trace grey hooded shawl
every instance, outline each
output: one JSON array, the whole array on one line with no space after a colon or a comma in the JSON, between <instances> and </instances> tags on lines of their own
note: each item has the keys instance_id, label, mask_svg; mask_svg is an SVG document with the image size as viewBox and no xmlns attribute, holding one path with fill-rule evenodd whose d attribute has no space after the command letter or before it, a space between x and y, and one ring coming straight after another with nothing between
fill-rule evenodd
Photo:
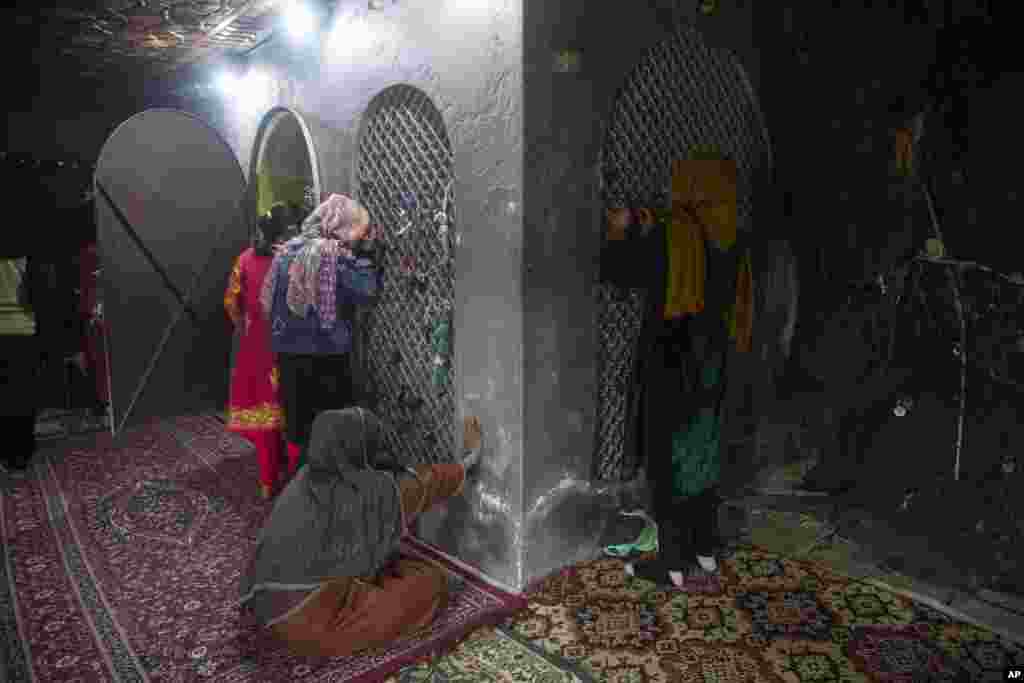
<instances>
[{"instance_id":1,"label":"grey hooded shawl","mask_svg":"<svg viewBox=\"0 0 1024 683\"><path fill-rule=\"evenodd\" d=\"M398 485L392 474L370 468L380 444L381 423L362 407L322 412L314 421L308 461L282 492L258 537L256 548L247 572L241 580L241 601L264 625L279 620L327 580L340 577L363 577L375 575L397 551L402 533L402 515Z\"/></svg>"}]
</instances>

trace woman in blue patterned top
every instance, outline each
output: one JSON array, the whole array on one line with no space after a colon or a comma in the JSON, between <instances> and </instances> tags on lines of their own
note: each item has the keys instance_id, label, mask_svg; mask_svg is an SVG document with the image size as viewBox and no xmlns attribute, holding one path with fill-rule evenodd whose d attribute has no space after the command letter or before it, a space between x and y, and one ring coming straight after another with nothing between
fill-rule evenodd
<instances>
[{"instance_id":1,"label":"woman in blue patterned top","mask_svg":"<svg viewBox=\"0 0 1024 683\"><path fill-rule=\"evenodd\" d=\"M270 322L272 351L277 354L290 469L293 474L298 467L302 449L308 445L313 419L321 411L348 407L354 403L350 353L352 347L356 306L374 304L379 290L379 272L367 246L371 244L370 221L367 209L349 196L334 194L322 203L303 223L300 235L288 241L279 248L264 284L261 302Z\"/></svg>"}]
</instances>

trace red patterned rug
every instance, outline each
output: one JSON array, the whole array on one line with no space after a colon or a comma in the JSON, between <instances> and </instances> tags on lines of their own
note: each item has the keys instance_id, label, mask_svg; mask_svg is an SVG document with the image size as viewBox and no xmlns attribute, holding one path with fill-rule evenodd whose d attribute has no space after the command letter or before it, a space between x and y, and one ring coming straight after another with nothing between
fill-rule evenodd
<instances>
[{"instance_id":1,"label":"red patterned rug","mask_svg":"<svg viewBox=\"0 0 1024 683\"><path fill-rule=\"evenodd\" d=\"M247 444L227 433L215 417L173 419L136 428L114 443L109 435L97 435L59 452L42 452L31 470L10 490L0 493L3 562L0 583L0 635L8 649L9 680L68 681L319 681L371 683L453 644L481 625L497 623L524 607L524 599L501 592L448 561L444 555L420 542L406 541L402 552L434 560L448 569L452 588L451 604L428 631L363 656L318 660L299 659L239 626L238 586L241 570L270 506L257 499L257 461Z\"/></svg>"}]
</instances>

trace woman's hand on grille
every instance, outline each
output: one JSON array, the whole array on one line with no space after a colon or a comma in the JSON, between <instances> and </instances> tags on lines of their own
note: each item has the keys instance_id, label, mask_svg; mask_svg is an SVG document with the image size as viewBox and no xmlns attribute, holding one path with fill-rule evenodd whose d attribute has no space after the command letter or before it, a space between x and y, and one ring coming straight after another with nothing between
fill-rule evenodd
<instances>
[{"instance_id":1,"label":"woman's hand on grille","mask_svg":"<svg viewBox=\"0 0 1024 683\"><path fill-rule=\"evenodd\" d=\"M628 230L633 221L633 212L627 208L611 208L606 210L607 238L610 241L621 241L627 238Z\"/></svg>"}]
</instances>

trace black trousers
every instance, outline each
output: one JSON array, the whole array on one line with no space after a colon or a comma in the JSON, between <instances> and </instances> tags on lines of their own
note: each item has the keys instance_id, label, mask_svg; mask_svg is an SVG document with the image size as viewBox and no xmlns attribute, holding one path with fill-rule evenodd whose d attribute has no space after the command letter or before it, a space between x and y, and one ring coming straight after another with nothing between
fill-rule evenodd
<instances>
[{"instance_id":1,"label":"black trousers","mask_svg":"<svg viewBox=\"0 0 1024 683\"><path fill-rule=\"evenodd\" d=\"M682 569L698 555L711 557L718 543L718 512L720 501L716 488L712 487L697 495L684 499L673 501L655 513L659 526L659 559L665 561L674 569Z\"/></svg>"},{"instance_id":2,"label":"black trousers","mask_svg":"<svg viewBox=\"0 0 1024 683\"><path fill-rule=\"evenodd\" d=\"M652 349L648 379L642 409L648 412L646 437L648 446L647 474L653 501L653 513L659 528L659 561L674 569L682 569L698 555L711 555L718 541L718 512L719 498L716 488L712 487L695 496L680 498L675 493L672 463L672 439L677 430L697 413L702 406L714 404L718 397L717 390L704 390L700 375L703 359L714 350L711 340L685 321L667 323Z\"/></svg>"},{"instance_id":3,"label":"black trousers","mask_svg":"<svg viewBox=\"0 0 1024 683\"><path fill-rule=\"evenodd\" d=\"M350 407L354 402L354 394L350 353L334 355L313 355L279 354L280 389L286 424L286 437L288 442L304 447L308 445L314 419L321 411Z\"/></svg>"},{"instance_id":4,"label":"black trousers","mask_svg":"<svg viewBox=\"0 0 1024 683\"><path fill-rule=\"evenodd\" d=\"M3 444L0 448L0 457L6 465L17 465L26 463L35 453L36 446L35 429L39 402L38 391L39 387L38 376L41 355L38 338L34 336L0 335L0 419L3 431Z\"/></svg>"}]
</instances>

